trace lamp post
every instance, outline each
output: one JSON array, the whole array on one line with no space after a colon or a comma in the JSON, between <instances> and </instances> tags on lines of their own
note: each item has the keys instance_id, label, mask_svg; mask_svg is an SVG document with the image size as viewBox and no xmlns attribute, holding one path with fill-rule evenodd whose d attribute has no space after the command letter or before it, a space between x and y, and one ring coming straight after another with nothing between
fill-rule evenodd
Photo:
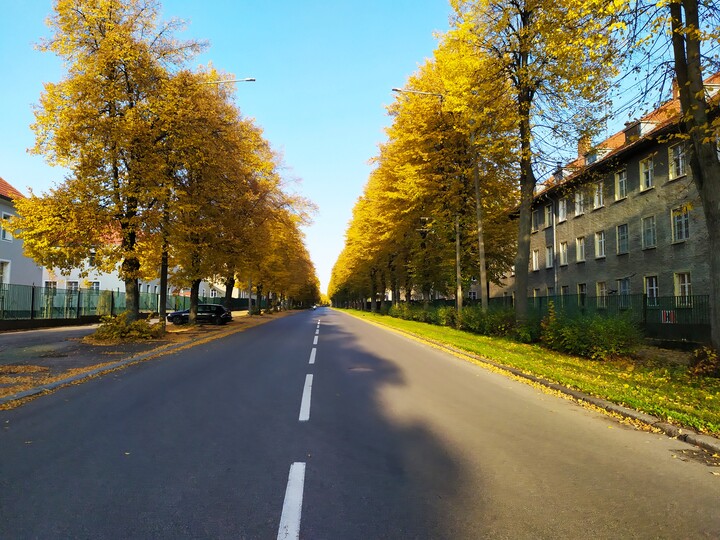
<instances>
[{"instance_id":1,"label":"lamp post","mask_svg":"<svg viewBox=\"0 0 720 540\"><path fill-rule=\"evenodd\" d=\"M456 307L459 314L462 310L463 304L462 287L461 264L461 251L460 224L459 213L457 213L455 217L455 241L456 275ZM421 91L409 89L396 88L392 88L392 92L430 96L439 97L441 108L444 100L444 95L440 93Z\"/></svg>"}]
</instances>

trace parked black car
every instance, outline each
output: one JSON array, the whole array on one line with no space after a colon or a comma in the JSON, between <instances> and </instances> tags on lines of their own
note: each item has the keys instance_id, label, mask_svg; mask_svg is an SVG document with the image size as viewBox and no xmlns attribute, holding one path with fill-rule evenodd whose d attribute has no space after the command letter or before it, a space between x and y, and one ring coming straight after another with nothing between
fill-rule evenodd
<instances>
[{"instance_id":1,"label":"parked black car","mask_svg":"<svg viewBox=\"0 0 720 540\"><path fill-rule=\"evenodd\" d=\"M206 322L220 325L232 320L232 316L231 312L221 305L207 304L199 304L197 312L197 322ZM173 312L167 315L167 321L177 325L181 324L188 323L190 309Z\"/></svg>"}]
</instances>

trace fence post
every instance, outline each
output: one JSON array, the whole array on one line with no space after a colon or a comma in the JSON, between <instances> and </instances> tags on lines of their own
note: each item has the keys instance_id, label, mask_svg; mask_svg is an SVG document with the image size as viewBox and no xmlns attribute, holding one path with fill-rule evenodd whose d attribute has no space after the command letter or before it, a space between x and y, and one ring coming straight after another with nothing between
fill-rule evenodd
<instances>
[{"instance_id":1,"label":"fence post","mask_svg":"<svg viewBox=\"0 0 720 540\"><path fill-rule=\"evenodd\" d=\"M80 319L81 314L81 297L82 293L80 288L78 286L78 294L77 303L76 318Z\"/></svg>"},{"instance_id":2,"label":"fence post","mask_svg":"<svg viewBox=\"0 0 720 540\"><path fill-rule=\"evenodd\" d=\"M110 290L111 295L110 298L110 315L111 317L114 316L114 291Z\"/></svg>"},{"instance_id":3,"label":"fence post","mask_svg":"<svg viewBox=\"0 0 720 540\"><path fill-rule=\"evenodd\" d=\"M30 318L32 321L35 317L34 309L35 307L35 288L37 288L33 285L31 289L31 297L30 314Z\"/></svg>"}]
</instances>

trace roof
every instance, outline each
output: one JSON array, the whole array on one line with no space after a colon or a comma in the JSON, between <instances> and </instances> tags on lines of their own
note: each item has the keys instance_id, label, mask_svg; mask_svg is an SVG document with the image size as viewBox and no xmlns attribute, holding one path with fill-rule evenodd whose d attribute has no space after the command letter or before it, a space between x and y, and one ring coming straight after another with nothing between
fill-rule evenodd
<instances>
[{"instance_id":1,"label":"roof","mask_svg":"<svg viewBox=\"0 0 720 540\"><path fill-rule=\"evenodd\" d=\"M679 98L675 96L654 110L644 115L632 124L643 122L649 122L652 126L650 131L631 141L626 141L625 132L630 123L626 124L626 128L614 134L598 144L593 145L592 149L602 149L606 151L598 160L591 164L587 164L584 155L579 156L574 160L565 165L564 169L570 173L559 181L550 181L545 184L545 188L533 195L535 200L557 189L577 183L588 169L610 163L610 159L625 151L645 141L651 140L678 123L681 110ZM704 80L706 85L720 85L720 72Z\"/></svg>"},{"instance_id":2,"label":"roof","mask_svg":"<svg viewBox=\"0 0 720 540\"><path fill-rule=\"evenodd\" d=\"M0 197L10 200L24 198L24 196L15 188L7 182L0 176Z\"/></svg>"}]
</instances>

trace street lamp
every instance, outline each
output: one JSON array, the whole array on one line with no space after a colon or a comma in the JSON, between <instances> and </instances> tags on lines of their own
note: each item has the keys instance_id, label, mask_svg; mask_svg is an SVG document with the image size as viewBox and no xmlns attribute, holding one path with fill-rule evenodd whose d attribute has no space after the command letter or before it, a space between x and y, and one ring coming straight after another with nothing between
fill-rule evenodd
<instances>
[{"instance_id":1,"label":"street lamp","mask_svg":"<svg viewBox=\"0 0 720 540\"><path fill-rule=\"evenodd\" d=\"M225 83L244 82L254 82L257 80L254 78L244 78L240 79L232 79L212 81L204 81L197 84L221 84Z\"/></svg>"}]
</instances>

